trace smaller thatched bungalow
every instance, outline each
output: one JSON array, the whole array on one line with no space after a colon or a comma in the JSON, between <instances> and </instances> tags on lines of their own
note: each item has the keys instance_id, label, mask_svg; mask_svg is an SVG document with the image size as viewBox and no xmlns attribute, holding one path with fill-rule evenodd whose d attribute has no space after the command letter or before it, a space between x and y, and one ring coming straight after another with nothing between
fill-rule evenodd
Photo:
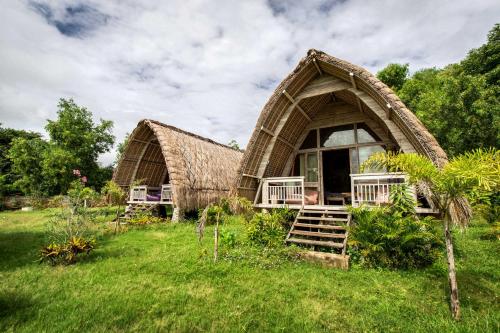
<instances>
[{"instance_id":1,"label":"smaller thatched bungalow","mask_svg":"<svg viewBox=\"0 0 500 333\"><path fill-rule=\"evenodd\" d=\"M152 120L141 120L130 136L124 152L114 172L113 179L117 184L130 190L128 201L130 205L138 204L143 205L172 205L174 209L174 218L183 212L202 208L223 196L228 195L235 179L236 172L242 156L242 152L214 141L180 129Z\"/></svg>"}]
</instances>

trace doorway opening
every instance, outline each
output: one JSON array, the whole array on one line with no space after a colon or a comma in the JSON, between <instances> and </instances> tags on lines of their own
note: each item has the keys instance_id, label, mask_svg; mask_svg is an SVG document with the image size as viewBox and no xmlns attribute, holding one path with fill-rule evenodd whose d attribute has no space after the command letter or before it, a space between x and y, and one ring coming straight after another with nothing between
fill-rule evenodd
<instances>
[{"instance_id":1,"label":"doorway opening","mask_svg":"<svg viewBox=\"0 0 500 333\"><path fill-rule=\"evenodd\" d=\"M350 149L339 149L337 150L322 151L322 157L324 198L324 202L328 205L345 205L350 197L351 185L350 172L351 174L350 157Z\"/></svg>"}]
</instances>

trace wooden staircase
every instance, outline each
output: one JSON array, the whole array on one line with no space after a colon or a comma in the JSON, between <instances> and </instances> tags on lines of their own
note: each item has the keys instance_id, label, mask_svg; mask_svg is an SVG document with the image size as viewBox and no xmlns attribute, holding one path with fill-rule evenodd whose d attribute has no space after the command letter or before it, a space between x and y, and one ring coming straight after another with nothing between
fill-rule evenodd
<instances>
[{"instance_id":1,"label":"wooden staircase","mask_svg":"<svg viewBox=\"0 0 500 333\"><path fill-rule=\"evenodd\" d=\"M315 251L329 252L333 250L338 253L344 255L346 254L348 232L347 228L351 222L351 215L348 211L342 210L316 209L311 209L301 209L298 213L294 222L286 238L286 242L313 247Z\"/></svg>"},{"instance_id":2,"label":"wooden staircase","mask_svg":"<svg viewBox=\"0 0 500 333\"><path fill-rule=\"evenodd\" d=\"M128 220L133 218L137 216L138 215L146 214L153 211L154 210L160 205L156 204L151 204L136 203L132 204L129 204L126 208L124 213L122 213L118 219L121 224L127 223Z\"/></svg>"}]
</instances>

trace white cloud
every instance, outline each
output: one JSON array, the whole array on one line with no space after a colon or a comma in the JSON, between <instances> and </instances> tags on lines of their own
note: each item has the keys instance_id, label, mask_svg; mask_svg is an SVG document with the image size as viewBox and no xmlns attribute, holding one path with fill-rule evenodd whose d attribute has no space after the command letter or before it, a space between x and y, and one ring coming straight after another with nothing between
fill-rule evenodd
<instances>
[{"instance_id":1,"label":"white cloud","mask_svg":"<svg viewBox=\"0 0 500 333\"><path fill-rule=\"evenodd\" d=\"M308 49L313 47L376 71L390 62L409 62L412 70L424 67L444 65L462 59L468 50L484 43L488 31L496 21L500 3L487 0L472 4L468 1L344 1L167 1L47 1L5 2L0 13L0 121L6 126L42 131L47 118L55 118L57 100L61 97L73 97L78 104L88 107L97 118L112 119L116 125L114 131L119 141L141 118L153 118L214 139L223 143L235 138L243 147L248 140L260 110L280 80L288 74ZM100 158L107 163L114 159L111 152Z\"/></svg>"}]
</instances>

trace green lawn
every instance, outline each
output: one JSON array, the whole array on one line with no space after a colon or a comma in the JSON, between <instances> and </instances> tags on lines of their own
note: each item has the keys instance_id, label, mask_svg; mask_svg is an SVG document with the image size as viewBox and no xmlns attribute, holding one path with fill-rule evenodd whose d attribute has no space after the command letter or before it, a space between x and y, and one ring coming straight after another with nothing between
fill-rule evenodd
<instances>
[{"instance_id":1,"label":"green lawn","mask_svg":"<svg viewBox=\"0 0 500 333\"><path fill-rule=\"evenodd\" d=\"M398 271L354 269L347 271L335 270L304 262L285 261L278 265L269 265L259 256L242 254L242 259L223 260L216 264L212 264L210 246L212 229L208 228L204 243L210 255L204 255L196 239L193 222L144 228L130 228L127 232L101 240L95 252L74 266L52 267L37 262L38 250L43 242L44 225L51 211L0 213L0 331L32 332L53 331L61 332L74 331L179 331L183 332L210 331L218 332L233 331L284 331L304 332L315 331L372 332L499 332L500 308L498 301L500 264L499 260L500 246L498 241L483 240L479 237L486 231L485 227L472 227L464 234L456 233L459 284L463 318L458 324L451 320L448 305L446 272L444 260L434 267L421 271ZM242 225L235 219L228 227L241 233Z\"/></svg>"}]
</instances>

